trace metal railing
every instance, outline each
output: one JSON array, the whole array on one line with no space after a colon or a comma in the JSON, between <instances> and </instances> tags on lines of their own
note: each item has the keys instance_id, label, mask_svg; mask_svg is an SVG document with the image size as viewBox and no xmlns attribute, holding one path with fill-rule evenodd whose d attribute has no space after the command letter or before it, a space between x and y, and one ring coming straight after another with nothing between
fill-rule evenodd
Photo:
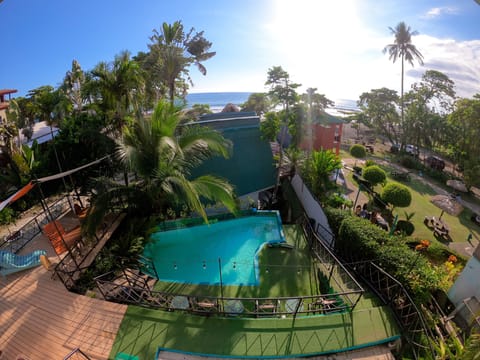
<instances>
[{"instance_id":1,"label":"metal railing","mask_svg":"<svg viewBox=\"0 0 480 360\"><path fill-rule=\"evenodd\" d=\"M329 289L337 291L330 291L326 293L306 296L274 297L264 298L253 298L196 295L156 291L149 284L150 277L140 273L146 265L144 261L141 261L141 269L135 271L127 270L116 276L112 273L103 274L95 279L98 288L106 300L172 311L177 310L194 313L207 314L213 313L225 316L230 316L234 315L248 317L278 316L284 317L288 316L326 314L341 312L352 312L364 292L360 285L348 272L327 247L312 233L312 229L307 227L309 223L301 223L305 237L309 243L315 243L314 249L311 253L314 258L312 264L315 277L323 273L328 279L328 283L334 285ZM154 268L153 263L147 265L148 269ZM154 274L150 270L148 274Z\"/></svg>"},{"instance_id":2,"label":"metal railing","mask_svg":"<svg viewBox=\"0 0 480 360\"><path fill-rule=\"evenodd\" d=\"M76 282L84 271L92 264L85 262L91 258L90 254L94 251L101 240L107 233L111 229L107 226L103 226L91 240L87 241L80 240L74 247L67 247L68 250L66 255L61 259L55 267L54 272L62 282L67 289L72 290L74 287ZM118 212L112 220L110 224L115 223L123 214Z\"/></svg>"},{"instance_id":3,"label":"metal railing","mask_svg":"<svg viewBox=\"0 0 480 360\"><path fill-rule=\"evenodd\" d=\"M43 226L49 222L56 219L67 212L71 209L70 205L72 200L69 199L69 195L68 195L57 200L48 206L53 219L45 212L38 214L23 226L10 235L3 238L0 243L0 250L6 250L16 254L20 250L42 231Z\"/></svg>"},{"instance_id":4,"label":"metal railing","mask_svg":"<svg viewBox=\"0 0 480 360\"><path fill-rule=\"evenodd\" d=\"M122 272L121 276L116 276L112 273L108 273L95 278L97 286L105 300L171 311L182 311L188 313L227 316L256 317L295 317L300 314L305 316L309 315L326 314L351 311L352 307L348 298L352 292L304 296L258 298L203 296L205 295L194 295L153 290L149 283L149 279L134 271L128 270Z\"/></svg>"},{"instance_id":5,"label":"metal railing","mask_svg":"<svg viewBox=\"0 0 480 360\"><path fill-rule=\"evenodd\" d=\"M402 330L404 338L410 345L415 359L422 359L425 353L436 354L430 339L434 337L426 323L422 314L407 291L400 282L377 265L370 261L360 261L358 262L342 263L363 280L370 288L384 303L389 305L393 311L398 323ZM323 232L329 230L324 228ZM334 236L331 232L329 235Z\"/></svg>"}]
</instances>

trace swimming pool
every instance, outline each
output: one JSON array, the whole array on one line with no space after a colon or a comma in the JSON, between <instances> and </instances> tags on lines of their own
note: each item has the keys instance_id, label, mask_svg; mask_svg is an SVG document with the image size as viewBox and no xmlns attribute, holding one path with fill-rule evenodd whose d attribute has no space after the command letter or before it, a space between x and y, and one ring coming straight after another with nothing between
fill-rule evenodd
<instances>
[{"instance_id":1,"label":"swimming pool","mask_svg":"<svg viewBox=\"0 0 480 360\"><path fill-rule=\"evenodd\" d=\"M152 259L156 268L160 280L164 281L197 284L205 284L214 285L222 283L224 285L258 285L259 280L258 265L258 253L265 244L285 242L279 213L270 211L266 212L260 211L256 215L220 221L210 224L157 232L151 235L152 241L145 247L144 256Z\"/></svg>"}]
</instances>

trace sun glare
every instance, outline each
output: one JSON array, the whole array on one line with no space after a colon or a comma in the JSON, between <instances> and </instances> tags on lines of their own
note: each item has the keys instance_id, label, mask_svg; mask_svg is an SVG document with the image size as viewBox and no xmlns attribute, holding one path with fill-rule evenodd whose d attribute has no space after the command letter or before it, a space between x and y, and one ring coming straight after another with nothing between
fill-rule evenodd
<instances>
[{"instance_id":1,"label":"sun glare","mask_svg":"<svg viewBox=\"0 0 480 360\"><path fill-rule=\"evenodd\" d=\"M335 84L333 92L340 94L345 93L346 81L351 83L355 79L351 76L354 68L358 71L358 66L362 66L360 59L371 50L380 52L377 37L372 35L362 21L355 0L331 1L299 0L293 2L285 0L272 1L271 10L271 18L265 25L271 39L271 45L279 55L279 63L273 65L281 65L291 74L293 81L299 80L306 87L318 87L321 93L321 83ZM308 85L304 79L309 79ZM329 96L337 96L336 93Z\"/></svg>"}]
</instances>

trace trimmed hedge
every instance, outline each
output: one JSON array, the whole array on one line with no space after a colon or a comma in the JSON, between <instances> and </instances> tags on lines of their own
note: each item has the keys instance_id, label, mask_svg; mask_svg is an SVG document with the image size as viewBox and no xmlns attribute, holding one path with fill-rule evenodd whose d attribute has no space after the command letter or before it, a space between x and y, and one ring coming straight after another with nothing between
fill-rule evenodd
<instances>
[{"instance_id":1,"label":"trimmed hedge","mask_svg":"<svg viewBox=\"0 0 480 360\"><path fill-rule=\"evenodd\" d=\"M335 250L348 261L373 261L403 284L412 295L418 304L428 300L432 291L441 287L442 280L446 275L445 268L433 266L421 253L414 251L407 246L402 237L390 236L383 230L366 220L344 211L326 208L324 210L330 225L336 236Z\"/></svg>"}]
</instances>

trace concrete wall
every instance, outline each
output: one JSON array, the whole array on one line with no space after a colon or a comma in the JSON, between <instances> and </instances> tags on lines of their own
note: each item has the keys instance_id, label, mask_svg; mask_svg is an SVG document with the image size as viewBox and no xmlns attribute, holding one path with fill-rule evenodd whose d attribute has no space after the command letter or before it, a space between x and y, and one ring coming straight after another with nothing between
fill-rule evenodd
<instances>
[{"instance_id":1,"label":"concrete wall","mask_svg":"<svg viewBox=\"0 0 480 360\"><path fill-rule=\"evenodd\" d=\"M328 221L320 205L315 197L311 193L304 183L301 177L297 173L293 178L291 182L292 186L295 190L296 194L303 206L309 218L315 219L315 229L322 239L326 241L329 245L333 245L333 238L331 235L331 230L329 226ZM329 230L327 232L321 227L317 225L320 224L325 228Z\"/></svg>"},{"instance_id":2,"label":"concrete wall","mask_svg":"<svg viewBox=\"0 0 480 360\"><path fill-rule=\"evenodd\" d=\"M480 311L480 260L474 256L470 258L465 267L449 291L448 296L458 311L460 311L459 315L469 324L473 320L474 316L470 311L465 311L464 306L464 301L466 302L474 313Z\"/></svg>"}]
</instances>

